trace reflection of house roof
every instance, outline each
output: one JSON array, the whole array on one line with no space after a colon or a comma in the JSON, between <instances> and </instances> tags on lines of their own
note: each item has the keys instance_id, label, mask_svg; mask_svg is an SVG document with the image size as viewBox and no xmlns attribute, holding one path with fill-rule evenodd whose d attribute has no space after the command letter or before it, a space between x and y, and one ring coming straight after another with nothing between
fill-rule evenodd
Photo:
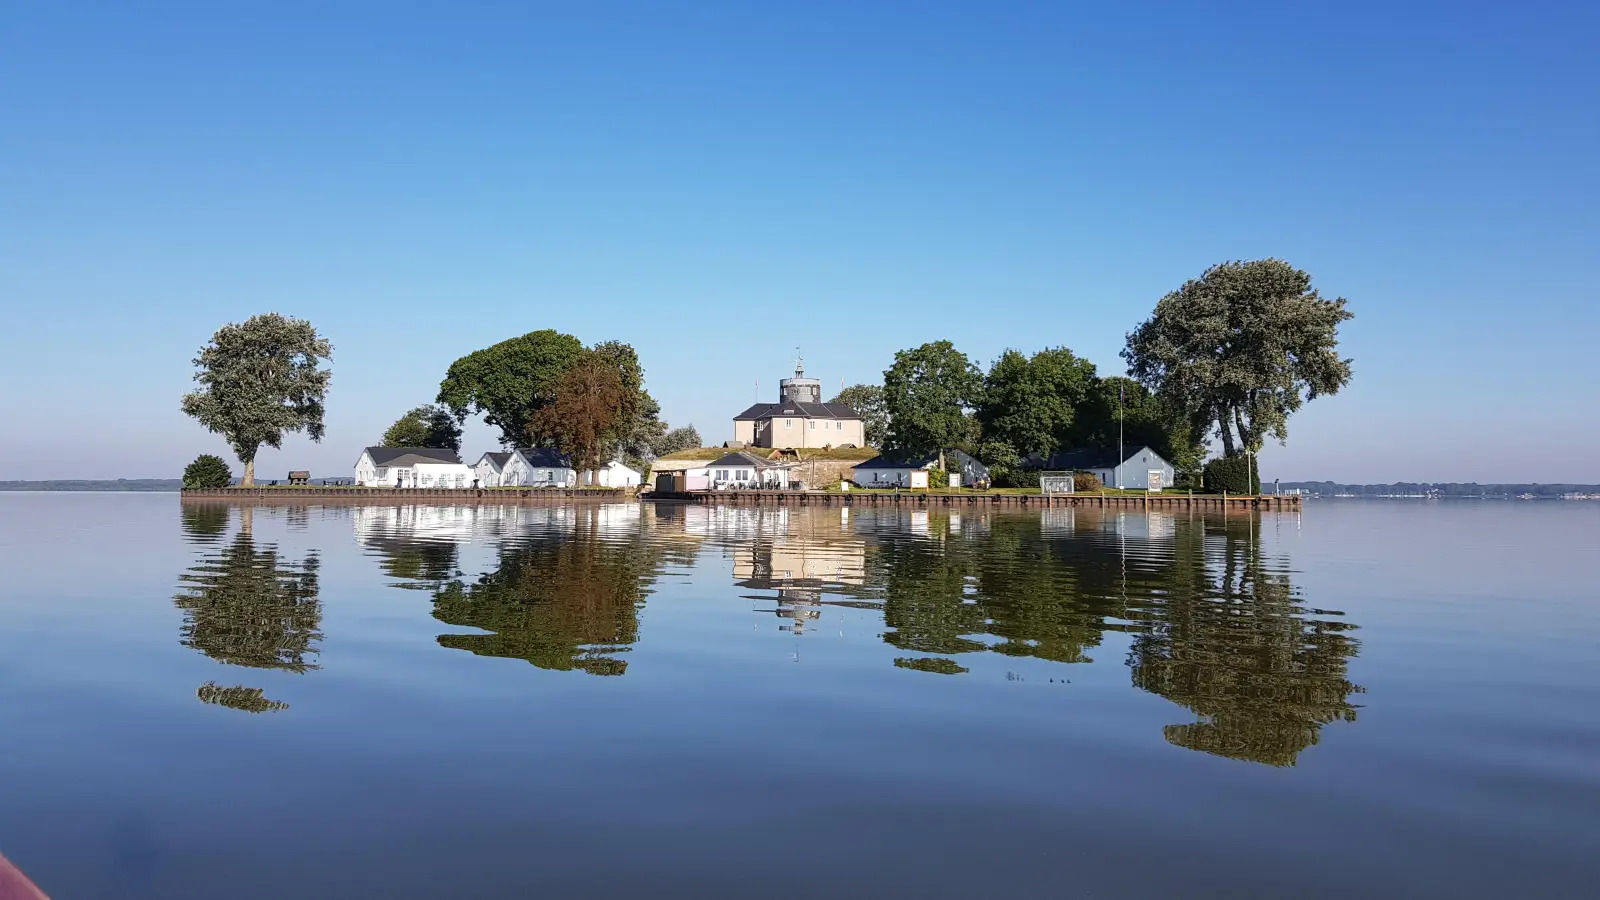
<instances>
[{"instance_id":1,"label":"reflection of house roof","mask_svg":"<svg viewBox=\"0 0 1600 900\"><path fill-rule=\"evenodd\" d=\"M502 469L509 460L512 454L511 452L487 452L480 458L479 463L486 461L490 462L495 469Z\"/></svg>"},{"instance_id":2,"label":"reflection of house roof","mask_svg":"<svg viewBox=\"0 0 1600 900\"><path fill-rule=\"evenodd\" d=\"M1118 460L1115 448L1108 449L1092 448L1056 452L1041 462L1045 468L1058 470L1113 468L1146 452L1160 459L1159 455L1145 446L1133 446L1124 448L1122 460Z\"/></svg>"},{"instance_id":3,"label":"reflection of house roof","mask_svg":"<svg viewBox=\"0 0 1600 900\"><path fill-rule=\"evenodd\" d=\"M367 447L365 451L376 466L395 466L402 467L420 464L462 464L456 451L447 449L404 447Z\"/></svg>"},{"instance_id":4,"label":"reflection of house roof","mask_svg":"<svg viewBox=\"0 0 1600 900\"><path fill-rule=\"evenodd\" d=\"M570 458L554 448L520 448L514 452L518 455L531 467L556 468L571 468Z\"/></svg>"},{"instance_id":5,"label":"reflection of house roof","mask_svg":"<svg viewBox=\"0 0 1600 900\"><path fill-rule=\"evenodd\" d=\"M758 403L736 416L735 420L753 420L778 416L790 416L804 418L833 419L861 419L860 414L848 405L841 403L812 403L796 401L785 401L774 403Z\"/></svg>"},{"instance_id":6,"label":"reflection of house roof","mask_svg":"<svg viewBox=\"0 0 1600 900\"><path fill-rule=\"evenodd\" d=\"M793 463L765 459L744 451L737 451L725 455L717 460L703 464L708 467L748 466L760 469L783 468L791 468L797 464Z\"/></svg>"}]
</instances>

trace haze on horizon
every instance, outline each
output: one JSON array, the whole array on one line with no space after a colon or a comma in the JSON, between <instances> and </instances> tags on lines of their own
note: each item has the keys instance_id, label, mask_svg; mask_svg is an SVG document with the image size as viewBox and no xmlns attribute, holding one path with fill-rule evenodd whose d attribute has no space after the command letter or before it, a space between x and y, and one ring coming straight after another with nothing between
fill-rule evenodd
<instances>
[{"instance_id":1,"label":"haze on horizon","mask_svg":"<svg viewBox=\"0 0 1600 900\"><path fill-rule=\"evenodd\" d=\"M725 441L735 412L774 394L800 346L808 373L829 385L877 381L897 350L945 337L985 367L1003 350L1066 346L1116 375L1124 337L1164 294L1218 261L1278 256L1312 273L1325 296L1346 296L1356 317L1340 330L1355 380L1291 418L1288 447L1268 443L1260 464L1267 480L1595 482L1598 311L1588 279L1600 241L1600 11L1577 4L1355 4L1287 10L1276 4L987 7L979 4L830 3L787 12L728 4L447 5L426 12L373 3L285 4L257 11L194 2L11 8L0 41L0 290L7 326L0 330L0 479L175 477L198 452L231 453L178 409L196 351L220 325L269 310L310 319L336 348L324 443L295 436L257 460L262 479L297 468L338 476L406 409L430 401L452 359L540 327L634 345L667 421ZM487 427L471 426L462 456L497 448Z\"/></svg>"}]
</instances>

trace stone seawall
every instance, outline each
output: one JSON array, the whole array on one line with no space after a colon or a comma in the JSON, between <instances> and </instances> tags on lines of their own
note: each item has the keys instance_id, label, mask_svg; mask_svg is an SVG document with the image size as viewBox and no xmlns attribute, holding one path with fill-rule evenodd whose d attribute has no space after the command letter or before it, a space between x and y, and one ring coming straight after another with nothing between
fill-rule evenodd
<instances>
[{"instance_id":1,"label":"stone seawall","mask_svg":"<svg viewBox=\"0 0 1600 900\"><path fill-rule=\"evenodd\" d=\"M1000 506L1016 508L1089 507L1134 509L1267 510L1301 510L1302 498L1298 496L1247 496L1160 494L1143 495L1121 494L1076 494L1054 495L975 492L967 493L902 492L898 493L864 492L726 491L684 493L653 492L642 495L644 500L706 504L762 504L870 506L881 505L942 506Z\"/></svg>"}]
</instances>

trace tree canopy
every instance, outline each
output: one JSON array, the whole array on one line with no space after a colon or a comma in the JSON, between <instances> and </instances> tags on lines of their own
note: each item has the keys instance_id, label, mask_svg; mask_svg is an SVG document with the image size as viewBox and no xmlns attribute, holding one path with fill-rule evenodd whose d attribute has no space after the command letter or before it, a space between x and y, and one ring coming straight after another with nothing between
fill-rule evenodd
<instances>
[{"instance_id":1,"label":"tree canopy","mask_svg":"<svg viewBox=\"0 0 1600 900\"><path fill-rule=\"evenodd\" d=\"M1338 357L1338 325L1352 317L1343 298L1325 300L1311 285L1311 276L1280 259L1220 263L1160 300L1151 318L1129 333L1123 354L1132 375L1173 409L1182 412L1199 430L1215 430L1227 455L1259 450L1268 435L1285 442L1288 417L1311 399L1340 390L1351 379L1351 360Z\"/></svg>"},{"instance_id":2,"label":"tree canopy","mask_svg":"<svg viewBox=\"0 0 1600 900\"><path fill-rule=\"evenodd\" d=\"M1051 348L1027 357L1015 350L1007 350L996 360L984 380L982 398L975 412L985 441L1003 442L1023 454L1036 453L1045 455L1078 442L1073 431L1078 409L1089 397L1097 382L1095 366L1064 348Z\"/></svg>"},{"instance_id":3,"label":"tree canopy","mask_svg":"<svg viewBox=\"0 0 1600 900\"><path fill-rule=\"evenodd\" d=\"M448 369L437 398L460 422L471 414L482 414L487 424L499 430L502 445L509 447L524 445L527 427L536 413L548 403L557 380L585 351L582 342L573 336L545 329L500 342L457 359Z\"/></svg>"},{"instance_id":4,"label":"tree canopy","mask_svg":"<svg viewBox=\"0 0 1600 900\"><path fill-rule=\"evenodd\" d=\"M893 450L920 453L971 443L976 436L977 424L968 413L981 395L982 377L977 367L947 339L896 352L894 363L884 373L884 402L889 421L885 447Z\"/></svg>"},{"instance_id":5,"label":"tree canopy","mask_svg":"<svg viewBox=\"0 0 1600 900\"><path fill-rule=\"evenodd\" d=\"M1084 402L1078 407L1074 446L1111 448L1117 446L1120 437L1123 444L1130 447L1148 446L1172 464L1179 473L1193 474L1198 472L1206 451L1203 429L1196 428L1183 412L1174 410L1142 385L1127 377L1113 376L1096 380Z\"/></svg>"},{"instance_id":6,"label":"tree canopy","mask_svg":"<svg viewBox=\"0 0 1600 900\"><path fill-rule=\"evenodd\" d=\"M879 447L883 445L888 433L888 416L885 404L883 386L864 384L857 384L843 389L829 402L846 404L860 414L863 421L865 442L868 446Z\"/></svg>"},{"instance_id":7,"label":"tree canopy","mask_svg":"<svg viewBox=\"0 0 1600 900\"><path fill-rule=\"evenodd\" d=\"M331 359L332 346L306 321L269 312L221 327L193 361L198 369L193 379L202 387L182 397L182 410L209 430L223 436L244 466L241 485L254 485L254 461L261 445L280 448L284 434L302 431L318 442L324 435L324 403L332 372L319 366L322 361Z\"/></svg>"},{"instance_id":8,"label":"tree canopy","mask_svg":"<svg viewBox=\"0 0 1600 900\"><path fill-rule=\"evenodd\" d=\"M608 461L609 453L616 445L616 432L627 403L628 392L613 360L598 352L590 352L561 375L552 387L548 401L534 413L528 427L529 434L569 455L576 471L591 471Z\"/></svg>"},{"instance_id":9,"label":"tree canopy","mask_svg":"<svg viewBox=\"0 0 1600 900\"><path fill-rule=\"evenodd\" d=\"M697 449L703 446L702 437L692 424L665 431L663 436L655 441L651 448L655 456L662 456L683 450Z\"/></svg>"},{"instance_id":10,"label":"tree canopy","mask_svg":"<svg viewBox=\"0 0 1600 900\"><path fill-rule=\"evenodd\" d=\"M462 429L449 410L442 405L425 405L414 408L406 413L385 431L380 445L391 447L420 447L425 448L459 450L461 445Z\"/></svg>"}]
</instances>

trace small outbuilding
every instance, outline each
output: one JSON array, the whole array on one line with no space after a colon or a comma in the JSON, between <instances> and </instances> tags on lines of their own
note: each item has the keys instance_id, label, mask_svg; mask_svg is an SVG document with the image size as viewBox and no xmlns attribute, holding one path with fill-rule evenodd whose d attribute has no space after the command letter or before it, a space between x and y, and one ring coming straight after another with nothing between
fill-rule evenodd
<instances>
[{"instance_id":1,"label":"small outbuilding","mask_svg":"<svg viewBox=\"0 0 1600 900\"><path fill-rule=\"evenodd\" d=\"M642 474L618 461L613 461L598 470L584 473L581 483L590 486L621 488L638 487L642 482Z\"/></svg>"}]
</instances>

